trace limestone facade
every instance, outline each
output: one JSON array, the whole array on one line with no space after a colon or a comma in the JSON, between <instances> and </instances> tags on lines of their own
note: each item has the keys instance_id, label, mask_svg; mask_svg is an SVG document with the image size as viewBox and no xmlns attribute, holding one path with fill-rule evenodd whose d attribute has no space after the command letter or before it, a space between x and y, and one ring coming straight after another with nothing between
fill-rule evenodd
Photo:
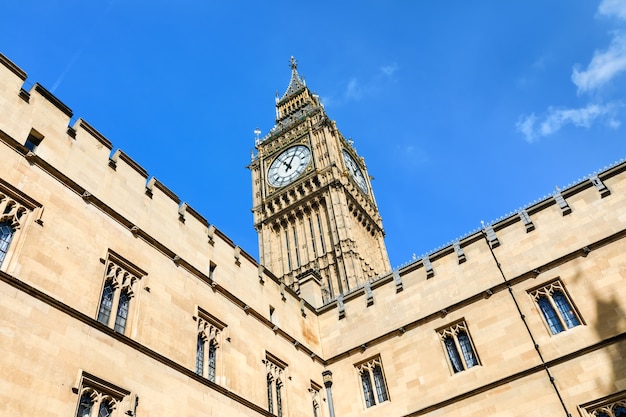
<instances>
[{"instance_id":1,"label":"limestone facade","mask_svg":"<svg viewBox=\"0 0 626 417\"><path fill-rule=\"evenodd\" d=\"M290 272L290 283L274 251L278 241L259 240L270 245L259 263L84 120L73 121L73 111L38 84L24 91L25 72L0 54L0 366L0 416L84 416L100 412L115 416L405 416L621 416L626 396L626 163L619 163L398 270L383 270L350 282L350 289L334 287L332 295L321 296L326 277L313 267ZM369 211L379 250L376 256L354 248L343 253L387 262L374 200L359 191L356 179L342 173L341 159L336 159L338 190L358 204L336 221L354 222L356 212ZM308 194L281 197L278 189L270 199L255 196L255 223L259 231L278 226L258 208L272 199L302 201L294 217L323 206ZM251 167L254 183L279 155L268 152L268 159ZM362 171L366 169L356 154L351 154ZM328 123L320 137L334 132ZM364 235L354 234L355 248ZM338 138L334 145L349 146Z\"/></svg>"}]
</instances>

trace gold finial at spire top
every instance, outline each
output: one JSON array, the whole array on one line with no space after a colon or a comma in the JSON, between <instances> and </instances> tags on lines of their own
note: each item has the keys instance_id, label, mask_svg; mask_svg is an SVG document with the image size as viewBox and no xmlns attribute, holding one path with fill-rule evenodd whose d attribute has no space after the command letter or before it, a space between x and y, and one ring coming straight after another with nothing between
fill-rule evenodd
<instances>
[{"instance_id":1,"label":"gold finial at spire top","mask_svg":"<svg viewBox=\"0 0 626 417\"><path fill-rule=\"evenodd\" d=\"M292 70L297 70L297 62L293 55L292 57L291 55L290 62L290 66Z\"/></svg>"}]
</instances>

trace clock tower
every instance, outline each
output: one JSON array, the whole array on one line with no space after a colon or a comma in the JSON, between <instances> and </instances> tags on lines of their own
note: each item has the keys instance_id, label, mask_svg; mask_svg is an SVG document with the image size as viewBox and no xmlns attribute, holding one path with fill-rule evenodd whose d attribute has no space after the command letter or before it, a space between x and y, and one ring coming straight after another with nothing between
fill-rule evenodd
<instances>
[{"instance_id":1,"label":"clock tower","mask_svg":"<svg viewBox=\"0 0 626 417\"><path fill-rule=\"evenodd\" d=\"M298 74L296 60L291 57L291 78L287 89L282 97L276 97L276 123L267 136L256 140L256 152L249 167L252 173L254 227L258 231L260 263L298 292L303 282L313 280L319 284L322 300L327 301L349 291L391 269L385 247L382 221L374 197L369 176L363 158L359 157L351 141L345 139L336 126L335 122L329 119L318 97L310 91Z\"/></svg>"}]
</instances>

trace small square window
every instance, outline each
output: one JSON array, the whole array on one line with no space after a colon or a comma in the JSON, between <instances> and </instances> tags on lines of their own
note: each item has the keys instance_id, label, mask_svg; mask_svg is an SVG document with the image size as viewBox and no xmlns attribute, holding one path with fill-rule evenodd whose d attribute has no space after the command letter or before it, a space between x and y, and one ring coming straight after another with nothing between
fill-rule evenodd
<instances>
[{"instance_id":1,"label":"small square window","mask_svg":"<svg viewBox=\"0 0 626 417\"><path fill-rule=\"evenodd\" d=\"M24 145L29 151L34 152L36 151L36 149L43 139L43 135L42 135L34 129L31 129L31 131L28 136Z\"/></svg>"}]
</instances>

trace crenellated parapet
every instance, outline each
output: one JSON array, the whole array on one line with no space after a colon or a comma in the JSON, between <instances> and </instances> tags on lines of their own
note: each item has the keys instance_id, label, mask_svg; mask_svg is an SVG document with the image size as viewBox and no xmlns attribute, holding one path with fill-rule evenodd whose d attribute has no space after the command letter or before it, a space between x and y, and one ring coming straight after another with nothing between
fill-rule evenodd
<instances>
[{"instance_id":1,"label":"crenellated parapet","mask_svg":"<svg viewBox=\"0 0 626 417\"><path fill-rule=\"evenodd\" d=\"M481 226L478 230L423 256L416 257L409 263L391 272L381 275L327 303L319 309L322 335L341 334L341 339L326 338L325 344L336 348L335 353L359 352L362 344L370 346L392 337L397 337L430 321L439 320L502 291L538 277L557 278L565 266L574 263L609 244L626 238L626 161L620 161L614 165L498 220ZM372 323L371 330L355 325L356 321ZM399 314L400 311L411 311L409 315Z\"/></svg>"},{"instance_id":2,"label":"crenellated parapet","mask_svg":"<svg viewBox=\"0 0 626 417\"><path fill-rule=\"evenodd\" d=\"M14 215L17 230L27 215L41 225L54 223L52 216L63 215L46 208L50 199L62 200L70 209L97 213L108 221L89 225L93 230L108 226L118 237L115 243L102 243L96 232L87 248L114 245L114 250L125 250L145 256L143 252L153 254L160 262L164 260L183 276L192 277L205 285L225 300L268 328L309 357L320 360L316 337L307 342L303 339L301 326L286 320L277 328L269 319L266 312L268 303L276 306L276 317L303 316L308 323L315 320L314 308L290 288L286 288L272 272L259 266L255 259L166 185L153 176L135 160L82 118L74 119L73 111L38 83L28 90L23 86L27 74L0 54L0 107L6 117L0 118L0 140L3 163L0 167L0 189L4 178L8 183L22 184L24 190L12 190L2 202L8 213ZM155 275L160 274L146 267L151 278L143 280L146 292L157 287ZM55 187L44 186L44 180L56 183ZM37 184L30 178L42 178L42 184ZM53 195L59 189L64 190L62 195ZM311 324L304 329L316 327Z\"/></svg>"}]
</instances>

